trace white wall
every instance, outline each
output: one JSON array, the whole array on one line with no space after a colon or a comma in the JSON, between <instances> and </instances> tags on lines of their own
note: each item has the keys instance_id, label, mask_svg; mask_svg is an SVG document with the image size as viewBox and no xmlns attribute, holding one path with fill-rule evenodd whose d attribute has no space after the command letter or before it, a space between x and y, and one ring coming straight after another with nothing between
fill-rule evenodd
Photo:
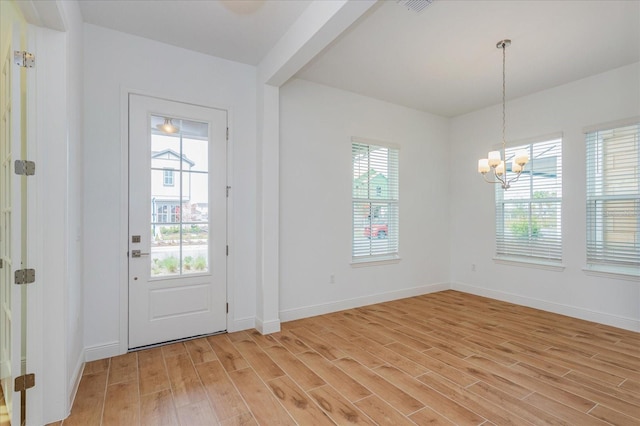
<instances>
[{"instance_id":1,"label":"white wall","mask_svg":"<svg viewBox=\"0 0 640 426\"><path fill-rule=\"evenodd\" d=\"M83 199L83 43L83 31L84 27L79 6L76 1L66 1L60 3L67 28L66 33L67 101L68 122L67 135L68 148L66 153L68 166L66 178L67 195L66 204L67 214L65 228L67 232L67 271L66 304L67 386L68 409L70 409L84 361L84 337L83 332L84 315L83 304L84 286L82 280L83 247L82 243Z\"/></svg>"},{"instance_id":2,"label":"white wall","mask_svg":"<svg viewBox=\"0 0 640 426\"><path fill-rule=\"evenodd\" d=\"M586 274L582 269L586 264L585 178L586 174L585 157L584 127L618 120L640 115L640 64L634 64L515 100L507 104L507 141L515 141L559 132L563 132L563 203L562 207L563 255L564 271L555 271L498 264L491 260L495 252L494 187L485 183L477 171L477 163L495 143L501 141L501 104L451 119L451 168L454 172L450 180L451 203L451 278L453 288L634 330L640 330L640 286L638 280L628 280ZM472 271L472 264L476 264L476 272Z\"/></svg>"},{"instance_id":3,"label":"white wall","mask_svg":"<svg viewBox=\"0 0 640 426\"><path fill-rule=\"evenodd\" d=\"M28 297L36 299L38 314L30 315L28 322L31 346L28 352L29 371L36 373L39 392L31 393L28 416L34 424L52 422L66 417L70 410L75 387L79 379L84 360L82 254L81 228L82 220L82 49L82 37L83 25L78 4L74 1L57 3L51 10L64 32L42 27L33 28L37 61L34 81L35 105L34 115L29 117L29 129L35 136L34 152L37 170L35 177L36 189L30 196L35 195L35 243L30 263L36 261L37 281L42 290ZM36 325L38 318L43 322Z\"/></svg>"},{"instance_id":4,"label":"white wall","mask_svg":"<svg viewBox=\"0 0 640 426\"><path fill-rule=\"evenodd\" d=\"M448 121L444 118L301 80L291 80L280 89L280 313L283 321L447 288L449 279L448 192L447 180L448 150ZM402 259L399 263L365 267L351 267L351 136L363 137L400 144L400 255ZM336 283L330 284L330 275L334 275Z\"/></svg>"},{"instance_id":5,"label":"white wall","mask_svg":"<svg viewBox=\"0 0 640 426\"><path fill-rule=\"evenodd\" d=\"M126 115L123 92L134 90L174 100L229 109L230 117L231 219L229 233L231 252L228 271L229 275L230 330L254 326L255 304L256 166L255 162L256 116L256 71L254 67L228 61L90 25L85 25L85 171L84 237L85 257L85 342L88 360L112 355L121 345L121 287L126 278L127 257L126 182L126 164L121 163L126 156L123 137Z\"/></svg>"}]
</instances>

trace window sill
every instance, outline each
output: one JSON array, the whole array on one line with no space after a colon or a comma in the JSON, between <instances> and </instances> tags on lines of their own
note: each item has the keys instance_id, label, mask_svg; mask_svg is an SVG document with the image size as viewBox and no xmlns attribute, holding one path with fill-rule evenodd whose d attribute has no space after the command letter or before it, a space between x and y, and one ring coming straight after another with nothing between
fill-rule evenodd
<instances>
[{"instance_id":1,"label":"window sill","mask_svg":"<svg viewBox=\"0 0 640 426\"><path fill-rule=\"evenodd\" d=\"M640 268L630 268L602 265L588 265L583 268L584 273L588 275L604 277L639 282L640 280Z\"/></svg>"},{"instance_id":2,"label":"window sill","mask_svg":"<svg viewBox=\"0 0 640 426\"><path fill-rule=\"evenodd\" d=\"M355 268L364 267L377 266L382 265L395 264L400 263L401 259L397 254L396 256L382 257L374 258L356 259L352 259L351 266Z\"/></svg>"},{"instance_id":3,"label":"window sill","mask_svg":"<svg viewBox=\"0 0 640 426\"><path fill-rule=\"evenodd\" d=\"M494 257L493 259L495 263L513 266L518 266L539 269L561 272L565 270L565 265L558 263L547 261L537 260L533 260L521 258L511 257Z\"/></svg>"}]
</instances>

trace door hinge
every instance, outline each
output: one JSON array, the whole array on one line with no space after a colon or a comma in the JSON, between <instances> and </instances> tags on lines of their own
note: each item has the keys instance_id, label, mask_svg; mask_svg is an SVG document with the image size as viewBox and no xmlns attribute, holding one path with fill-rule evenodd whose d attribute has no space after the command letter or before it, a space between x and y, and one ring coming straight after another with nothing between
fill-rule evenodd
<instances>
[{"instance_id":1,"label":"door hinge","mask_svg":"<svg viewBox=\"0 0 640 426\"><path fill-rule=\"evenodd\" d=\"M226 139L228 142L229 138L229 129L227 126L226 131Z\"/></svg>"},{"instance_id":2,"label":"door hinge","mask_svg":"<svg viewBox=\"0 0 640 426\"><path fill-rule=\"evenodd\" d=\"M35 269L23 269L15 271L15 284L20 285L34 283L35 281Z\"/></svg>"},{"instance_id":3,"label":"door hinge","mask_svg":"<svg viewBox=\"0 0 640 426\"><path fill-rule=\"evenodd\" d=\"M226 249L226 254L228 257L229 253L229 247L227 244Z\"/></svg>"},{"instance_id":4,"label":"door hinge","mask_svg":"<svg viewBox=\"0 0 640 426\"><path fill-rule=\"evenodd\" d=\"M36 166L35 162L26 160L15 160L15 174L19 175L23 175L30 176L35 174L35 170Z\"/></svg>"},{"instance_id":5,"label":"door hinge","mask_svg":"<svg viewBox=\"0 0 640 426\"><path fill-rule=\"evenodd\" d=\"M0 268L3 268L3 259L0 259Z\"/></svg>"},{"instance_id":6,"label":"door hinge","mask_svg":"<svg viewBox=\"0 0 640 426\"><path fill-rule=\"evenodd\" d=\"M14 392L22 392L35 386L35 374L31 373L20 376L16 377L14 381Z\"/></svg>"},{"instance_id":7,"label":"door hinge","mask_svg":"<svg viewBox=\"0 0 640 426\"><path fill-rule=\"evenodd\" d=\"M229 192L231 188L231 186L227 186L226 189L226 196L228 199L229 195Z\"/></svg>"},{"instance_id":8,"label":"door hinge","mask_svg":"<svg viewBox=\"0 0 640 426\"><path fill-rule=\"evenodd\" d=\"M21 67L26 68L31 68L35 67L35 55L29 52L23 51L14 51L14 60L15 64Z\"/></svg>"},{"instance_id":9,"label":"door hinge","mask_svg":"<svg viewBox=\"0 0 640 426\"><path fill-rule=\"evenodd\" d=\"M226 303L226 313L230 312L229 311L229 305L230 304Z\"/></svg>"}]
</instances>

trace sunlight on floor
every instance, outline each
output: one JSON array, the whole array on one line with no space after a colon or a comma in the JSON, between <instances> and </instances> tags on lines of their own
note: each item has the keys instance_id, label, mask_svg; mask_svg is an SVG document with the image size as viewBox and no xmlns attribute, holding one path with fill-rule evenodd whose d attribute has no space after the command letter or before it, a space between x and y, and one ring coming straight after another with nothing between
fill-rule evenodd
<instances>
[{"instance_id":1,"label":"sunlight on floor","mask_svg":"<svg viewBox=\"0 0 640 426\"><path fill-rule=\"evenodd\" d=\"M4 397L2 393L2 390L0 388L0 426L9 426L10 424L7 408L5 404Z\"/></svg>"}]
</instances>

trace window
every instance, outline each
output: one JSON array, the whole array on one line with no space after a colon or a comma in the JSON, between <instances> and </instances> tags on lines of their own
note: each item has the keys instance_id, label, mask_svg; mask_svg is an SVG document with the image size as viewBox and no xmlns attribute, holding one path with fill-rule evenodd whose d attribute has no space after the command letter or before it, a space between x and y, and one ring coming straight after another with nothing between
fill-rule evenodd
<instances>
[{"instance_id":1,"label":"window","mask_svg":"<svg viewBox=\"0 0 640 426\"><path fill-rule=\"evenodd\" d=\"M586 135L587 169L587 265L594 270L600 267L613 267L623 273L628 270L632 275L640 275L640 123L624 127L590 132Z\"/></svg>"},{"instance_id":2,"label":"window","mask_svg":"<svg viewBox=\"0 0 640 426\"><path fill-rule=\"evenodd\" d=\"M543 263L559 263L562 257L561 209L562 193L562 138L513 147L506 150L507 173L509 174L511 161L517 151L524 150L528 152L530 160L517 181L506 191L496 184L496 225L497 257L520 259L526 262Z\"/></svg>"},{"instance_id":3,"label":"window","mask_svg":"<svg viewBox=\"0 0 640 426\"><path fill-rule=\"evenodd\" d=\"M159 223L175 223L180 221L180 207L178 202L164 202L160 201L158 202L153 202L156 206L156 216L155 221Z\"/></svg>"},{"instance_id":4,"label":"window","mask_svg":"<svg viewBox=\"0 0 640 426\"><path fill-rule=\"evenodd\" d=\"M174 186L174 171L171 169L164 169L163 174L163 182L164 186Z\"/></svg>"},{"instance_id":5,"label":"window","mask_svg":"<svg viewBox=\"0 0 640 426\"><path fill-rule=\"evenodd\" d=\"M399 175L398 166L399 150L393 146L377 142L373 144L368 141L354 139L352 141L352 164L353 168L352 183L352 259L356 262L360 261L390 259L397 258L398 252L399 230L398 201L399 197Z\"/></svg>"}]
</instances>

